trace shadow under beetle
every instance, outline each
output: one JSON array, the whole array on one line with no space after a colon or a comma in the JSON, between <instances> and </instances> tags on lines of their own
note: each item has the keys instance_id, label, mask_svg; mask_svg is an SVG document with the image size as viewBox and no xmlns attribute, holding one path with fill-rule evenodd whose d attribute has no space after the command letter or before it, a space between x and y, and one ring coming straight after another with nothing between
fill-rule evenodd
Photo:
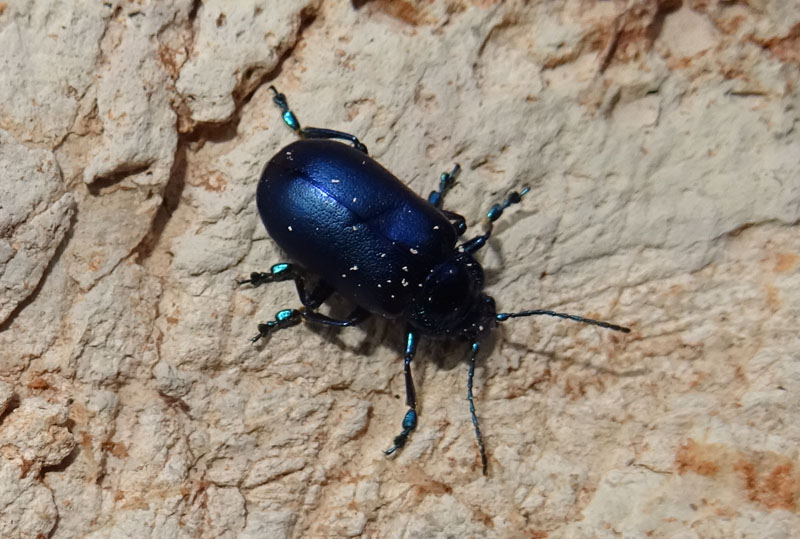
<instances>
[{"instance_id":1,"label":"shadow under beetle","mask_svg":"<svg viewBox=\"0 0 800 539\"><path fill-rule=\"evenodd\" d=\"M370 157L366 147L355 135L328 129L301 127L283 94L270 87L284 122L302 138L280 150L265 166L257 188L257 208L268 233L295 263L275 263L267 273L255 272L238 284L249 283L256 287L264 283L294 280L303 308L278 310L274 320L260 324L254 342L276 330L293 326L303 319L313 323L341 327L357 325L373 313L406 323L404 371L407 411L402 421L402 430L385 454L390 455L404 446L417 424L416 395L410 367L421 335L464 340L472 345L467 383L467 398L485 476L487 469L487 459L473 400L473 379L480 338L500 323L513 318L545 314L627 333L630 329L605 322L547 310L529 310L513 313L497 313L494 299L483 292L485 274L473 255L486 244L492 232L492 225L510 205L517 204L529 189L510 193L502 203L492 206L487 215L487 231L457 245L458 239L467 229L464 217L441 207L445 196L460 172L459 165L441 175L438 189L430 194L426 202ZM345 319L334 319L316 311L334 291L357 306ZM315 276L315 286L307 288L305 277ZM351 146L332 139L350 142Z\"/></svg>"}]
</instances>

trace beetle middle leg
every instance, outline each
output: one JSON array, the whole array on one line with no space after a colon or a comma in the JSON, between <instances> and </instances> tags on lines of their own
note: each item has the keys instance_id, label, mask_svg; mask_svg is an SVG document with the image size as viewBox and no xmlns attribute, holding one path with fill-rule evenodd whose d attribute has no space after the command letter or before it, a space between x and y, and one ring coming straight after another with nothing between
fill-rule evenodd
<instances>
[{"instance_id":1,"label":"beetle middle leg","mask_svg":"<svg viewBox=\"0 0 800 539\"><path fill-rule=\"evenodd\" d=\"M467 227L465 218L459 214L442 208L445 196L450 189L454 184L461 170L460 166L457 162L451 172L443 172L440 176L439 189L430 193L428 199L431 204L442 212L454 225L459 237L466 231Z\"/></svg>"},{"instance_id":2,"label":"beetle middle leg","mask_svg":"<svg viewBox=\"0 0 800 539\"><path fill-rule=\"evenodd\" d=\"M410 435L417 426L416 399L416 395L411 370L411 363L415 354L418 341L418 335L413 329L409 328L407 332L406 350L404 356L404 373L406 392L406 403L409 409L404 416L402 423L402 432L394 438L392 447L384 452L387 456L392 454L405 445Z\"/></svg>"},{"instance_id":3,"label":"beetle middle leg","mask_svg":"<svg viewBox=\"0 0 800 539\"><path fill-rule=\"evenodd\" d=\"M367 147L355 136L351 134L339 131L324 128L302 127L293 111L289 108L286 96L278 91L273 85L268 88L273 92L273 101L281 110L284 123L296 132L303 138L320 139L339 139L349 141L357 149L367 155L368 155Z\"/></svg>"}]
</instances>

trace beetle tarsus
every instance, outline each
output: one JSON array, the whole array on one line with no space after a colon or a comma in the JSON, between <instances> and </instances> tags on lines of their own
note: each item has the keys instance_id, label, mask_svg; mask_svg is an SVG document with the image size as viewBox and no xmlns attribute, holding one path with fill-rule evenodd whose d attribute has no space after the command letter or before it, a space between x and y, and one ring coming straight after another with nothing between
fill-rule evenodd
<instances>
[{"instance_id":1,"label":"beetle tarsus","mask_svg":"<svg viewBox=\"0 0 800 539\"><path fill-rule=\"evenodd\" d=\"M251 343L255 343L260 339L268 336L275 331L293 326L299 323L304 313L302 310L292 309L282 309L276 313L274 320L258 324L257 328L259 333L251 339Z\"/></svg>"},{"instance_id":2,"label":"beetle tarsus","mask_svg":"<svg viewBox=\"0 0 800 539\"><path fill-rule=\"evenodd\" d=\"M445 196L455 183L457 178L461 170L460 164L456 163L450 172L443 172L440 177L439 187L437 191L432 191L427 200L435 207L441 209L444 201Z\"/></svg>"},{"instance_id":3,"label":"beetle tarsus","mask_svg":"<svg viewBox=\"0 0 800 539\"><path fill-rule=\"evenodd\" d=\"M268 88L273 92L273 103L280 109L284 123L294 131L302 138L315 139L336 139L345 140L352 143L353 147L368 156L368 149L355 135L330 129L308 127L302 128L295 114L290 108L285 95L277 90L273 85Z\"/></svg>"},{"instance_id":4,"label":"beetle tarsus","mask_svg":"<svg viewBox=\"0 0 800 539\"><path fill-rule=\"evenodd\" d=\"M404 376L406 392L406 403L409 409L404 416L402 423L402 432L394 438L392 447L388 450L384 451L385 455L390 455L405 445L411 433L417 427L416 396L411 370L411 363L415 354L418 340L417 332L410 328L407 331L406 349L404 356Z\"/></svg>"},{"instance_id":5,"label":"beetle tarsus","mask_svg":"<svg viewBox=\"0 0 800 539\"><path fill-rule=\"evenodd\" d=\"M417 426L417 412L412 408L407 411L403 419L402 425L403 431L393 439L393 446L389 449L384 451L384 454L388 456L405 446L411 433Z\"/></svg>"},{"instance_id":6,"label":"beetle tarsus","mask_svg":"<svg viewBox=\"0 0 800 539\"><path fill-rule=\"evenodd\" d=\"M263 284L274 282L278 282L298 278L293 265L288 263L282 262L272 266L269 272L252 272L249 279L236 281L238 285L251 283L253 287L257 287Z\"/></svg>"}]
</instances>

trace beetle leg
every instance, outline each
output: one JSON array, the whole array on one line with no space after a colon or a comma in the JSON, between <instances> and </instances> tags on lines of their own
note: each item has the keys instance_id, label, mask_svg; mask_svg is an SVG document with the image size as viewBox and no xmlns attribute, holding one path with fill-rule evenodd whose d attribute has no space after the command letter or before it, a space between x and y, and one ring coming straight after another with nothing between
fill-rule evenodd
<instances>
[{"instance_id":1,"label":"beetle leg","mask_svg":"<svg viewBox=\"0 0 800 539\"><path fill-rule=\"evenodd\" d=\"M360 307L357 307L346 319L340 320L334 319L315 311L308 310L303 313L303 317L308 321L325 325L341 327L355 326L362 322L369 317L371 313Z\"/></svg>"},{"instance_id":2,"label":"beetle leg","mask_svg":"<svg viewBox=\"0 0 800 539\"><path fill-rule=\"evenodd\" d=\"M466 232L467 227L465 218L459 214L448 210L440 209L440 210L454 225L456 229L457 233L459 237Z\"/></svg>"},{"instance_id":3,"label":"beetle leg","mask_svg":"<svg viewBox=\"0 0 800 539\"><path fill-rule=\"evenodd\" d=\"M310 292L306 291L304 278L293 264L286 263L279 263L272 266L269 272L254 272L250 274L250 279L236 281L238 285L250 283L254 288L267 283L294 280L301 303L308 309L312 310L317 308L332 294L333 290L327 283L321 282Z\"/></svg>"},{"instance_id":4,"label":"beetle leg","mask_svg":"<svg viewBox=\"0 0 800 539\"><path fill-rule=\"evenodd\" d=\"M400 434L394 438L393 445L390 449L383 451L387 455L391 455L405 445L411 433L416 427L417 423L416 402L416 395L411 372L411 362L415 354L418 340L417 333L412 329L408 329L406 348L404 359L404 372L406 391L406 403L409 409L404 416L402 423L402 430Z\"/></svg>"},{"instance_id":5,"label":"beetle leg","mask_svg":"<svg viewBox=\"0 0 800 539\"><path fill-rule=\"evenodd\" d=\"M471 351L470 366L468 375L467 390L467 398L469 402L469 408L476 438L478 445L482 463L482 469L483 475L487 475L487 459L483 441L473 400L472 388L476 357L479 349L479 343L476 341L471 344Z\"/></svg>"},{"instance_id":6,"label":"beetle leg","mask_svg":"<svg viewBox=\"0 0 800 539\"><path fill-rule=\"evenodd\" d=\"M428 199L429 203L441 211L455 226L458 236L460 236L466 231L467 227L465 218L459 214L442 208L444 198L446 194L454 184L461 170L460 166L457 162L451 172L443 172L440 176L439 190L430 192Z\"/></svg>"},{"instance_id":7,"label":"beetle leg","mask_svg":"<svg viewBox=\"0 0 800 539\"><path fill-rule=\"evenodd\" d=\"M432 191L427 200L436 208L441 209L443 204L444 198L447 192L454 184L461 170L460 166L457 162L451 172L444 172L440 175L440 179L438 191Z\"/></svg>"},{"instance_id":8,"label":"beetle leg","mask_svg":"<svg viewBox=\"0 0 800 539\"><path fill-rule=\"evenodd\" d=\"M366 155L369 155L367 148L355 135L325 128L305 127L307 128L301 128L298 132L303 138L320 139L339 139L351 142L356 149L362 152Z\"/></svg>"},{"instance_id":9,"label":"beetle leg","mask_svg":"<svg viewBox=\"0 0 800 539\"><path fill-rule=\"evenodd\" d=\"M273 264L269 272L252 272L249 279L243 280L238 280L236 283L240 285L249 283L256 287L266 283L283 281L292 279L296 279L296 269L292 264L286 263Z\"/></svg>"},{"instance_id":10,"label":"beetle leg","mask_svg":"<svg viewBox=\"0 0 800 539\"><path fill-rule=\"evenodd\" d=\"M505 209L512 205L519 203L524 195L530 191L529 187L525 187L520 192L514 191L510 193L502 203L493 205L487 214L488 230L483 234L469 240L458 247L458 252L465 252L471 254L483 247L491 235L493 228L493 224L503 213Z\"/></svg>"},{"instance_id":11,"label":"beetle leg","mask_svg":"<svg viewBox=\"0 0 800 539\"><path fill-rule=\"evenodd\" d=\"M325 138L346 140L352 143L355 148L368 155L367 147L355 136L347 133L324 128L302 127L297 119L296 115L290 109L285 95L277 91L273 85L268 88L274 93L273 101L282 112L282 118L285 124L295 131L300 136L304 138Z\"/></svg>"},{"instance_id":12,"label":"beetle leg","mask_svg":"<svg viewBox=\"0 0 800 539\"><path fill-rule=\"evenodd\" d=\"M305 288L305 284L302 276L298 275L294 279L298 294L302 304L307 310L306 312L312 311L316 309L333 293L333 289L327 283L323 282L318 283L310 293Z\"/></svg>"},{"instance_id":13,"label":"beetle leg","mask_svg":"<svg viewBox=\"0 0 800 539\"><path fill-rule=\"evenodd\" d=\"M250 341L254 343L263 337L267 336L274 331L293 326L300 322L302 314L300 311L293 309L284 309L277 312L275 316L275 320L264 323L258 324L258 335L254 336Z\"/></svg>"}]
</instances>

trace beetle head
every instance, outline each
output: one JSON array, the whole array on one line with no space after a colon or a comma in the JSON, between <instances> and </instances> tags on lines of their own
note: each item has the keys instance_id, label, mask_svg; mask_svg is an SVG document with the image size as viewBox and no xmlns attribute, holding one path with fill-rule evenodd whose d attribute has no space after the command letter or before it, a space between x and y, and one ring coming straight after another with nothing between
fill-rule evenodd
<instances>
[{"instance_id":1,"label":"beetle head","mask_svg":"<svg viewBox=\"0 0 800 539\"><path fill-rule=\"evenodd\" d=\"M420 331L433 336L452 337L472 340L496 326L496 312L494 300L483 293L484 275L481 266L470 254L461 253L435 267L428 275L413 302L409 323Z\"/></svg>"}]
</instances>

